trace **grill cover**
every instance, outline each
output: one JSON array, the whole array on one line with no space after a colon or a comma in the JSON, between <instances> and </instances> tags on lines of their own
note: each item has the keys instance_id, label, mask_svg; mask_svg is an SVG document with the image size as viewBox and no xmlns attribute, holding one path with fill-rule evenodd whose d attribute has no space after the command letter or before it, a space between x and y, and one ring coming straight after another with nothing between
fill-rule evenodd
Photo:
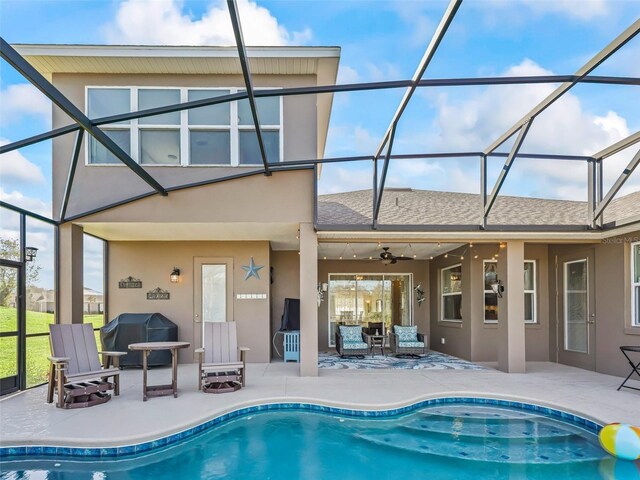
<instances>
[{"instance_id":1,"label":"grill cover","mask_svg":"<svg viewBox=\"0 0 640 480\"><path fill-rule=\"evenodd\" d=\"M102 345L106 351L118 351L127 352L127 355L120 358L120 366L142 366L142 351L128 351L128 344L143 342L178 341L177 333L178 329L177 325L159 313L125 313L117 316L106 325L100 329ZM148 356L148 366L171 365L171 353L168 349L160 351L152 351Z\"/></svg>"}]
</instances>

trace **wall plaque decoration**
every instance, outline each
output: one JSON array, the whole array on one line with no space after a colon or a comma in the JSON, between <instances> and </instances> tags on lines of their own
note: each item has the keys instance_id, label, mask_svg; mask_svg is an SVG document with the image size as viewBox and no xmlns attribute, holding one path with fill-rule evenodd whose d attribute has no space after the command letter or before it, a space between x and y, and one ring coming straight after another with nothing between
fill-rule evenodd
<instances>
[{"instance_id":1,"label":"wall plaque decoration","mask_svg":"<svg viewBox=\"0 0 640 480\"><path fill-rule=\"evenodd\" d=\"M131 276L128 277L123 279L121 279L118 283L118 287L122 289L133 288L142 288L142 281Z\"/></svg>"},{"instance_id":2,"label":"wall plaque decoration","mask_svg":"<svg viewBox=\"0 0 640 480\"><path fill-rule=\"evenodd\" d=\"M157 288L148 292L147 293L147 300L169 300L170 298L170 294L168 291L164 290L159 287L157 287Z\"/></svg>"}]
</instances>

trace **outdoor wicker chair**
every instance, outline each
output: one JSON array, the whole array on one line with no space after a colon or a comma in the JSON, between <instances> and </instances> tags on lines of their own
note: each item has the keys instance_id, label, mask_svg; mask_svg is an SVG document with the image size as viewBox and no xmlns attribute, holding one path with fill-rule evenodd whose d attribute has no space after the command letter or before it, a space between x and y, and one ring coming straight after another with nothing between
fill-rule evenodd
<instances>
[{"instance_id":1,"label":"outdoor wicker chair","mask_svg":"<svg viewBox=\"0 0 640 480\"><path fill-rule=\"evenodd\" d=\"M236 322L204 322L203 347L195 350L199 357L198 380L198 388L207 393L226 393L238 390L245 385L245 356L249 348L238 348Z\"/></svg>"},{"instance_id":2,"label":"outdoor wicker chair","mask_svg":"<svg viewBox=\"0 0 640 480\"><path fill-rule=\"evenodd\" d=\"M335 336L336 350L341 357L350 356L357 356L362 358L370 352L370 345L365 341L361 326L353 326L341 325L336 329Z\"/></svg>"},{"instance_id":3,"label":"outdoor wicker chair","mask_svg":"<svg viewBox=\"0 0 640 480\"><path fill-rule=\"evenodd\" d=\"M426 337L422 334L417 332L417 326L404 326L394 325L393 331L389 332L390 348L393 355L400 357L417 357L427 352L426 343Z\"/></svg>"},{"instance_id":4,"label":"outdoor wicker chair","mask_svg":"<svg viewBox=\"0 0 640 480\"><path fill-rule=\"evenodd\" d=\"M127 352L98 352L95 335L91 324L49 325L51 351L52 355L48 357L51 363L49 375L47 402L52 404L55 390L57 397L56 406L64 409L87 407L107 402L112 396L106 392L113 390L114 395L119 395L119 358ZM104 366L100 364L99 354L103 355ZM111 377L112 382L108 381Z\"/></svg>"}]
</instances>

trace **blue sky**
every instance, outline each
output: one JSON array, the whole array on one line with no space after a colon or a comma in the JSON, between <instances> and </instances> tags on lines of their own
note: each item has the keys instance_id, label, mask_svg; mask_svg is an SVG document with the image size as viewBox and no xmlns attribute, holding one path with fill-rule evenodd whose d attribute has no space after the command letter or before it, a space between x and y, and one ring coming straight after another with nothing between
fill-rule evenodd
<instances>
[{"instance_id":1,"label":"blue sky","mask_svg":"<svg viewBox=\"0 0 640 480\"><path fill-rule=\"evenodd\" d=\"M424 78L506 75L572 74L640 16L640 1L518 0L466 0L460 9ZM238 0L240 12L248 44L339 45L342 49L339 83L410 79L448 3L444 1L260 1ZM68 43L231 44L230 26L224 0L56 1L6 0L0 1L0 34L11 43ZM556 86L552 85L421 89L416 93L399 126L394 151L398 153L481 150L501 134ZM640 129L639 87L621 86L579 85L535 121L522 151L542 153L590 154ZM401 97L401 89L335 95L326 156L373 154ZM50 210L51 145L45 143L0 157L3 172L0 193L4 199L41 213ZM3 61L0 67L0 141L11 141L50 129L50 104ZM584 200L586 193L586 169L581 164L518 160L503 189L505 194ZM478 161L451 159L439 161L392 162L387 185L453 191L478 192ZM325 165L320 185L321 194L370 187L370 163ZM640 76L640 38L635 38L594 73L603 75ZM609 159L605 168L605 186L610 185L636 150L632 148ZM635 172L622 194L640 190L640 174ZM497 159L490 164L490 182L496 177L503 161Z\"/></svg>"}]
</instances>

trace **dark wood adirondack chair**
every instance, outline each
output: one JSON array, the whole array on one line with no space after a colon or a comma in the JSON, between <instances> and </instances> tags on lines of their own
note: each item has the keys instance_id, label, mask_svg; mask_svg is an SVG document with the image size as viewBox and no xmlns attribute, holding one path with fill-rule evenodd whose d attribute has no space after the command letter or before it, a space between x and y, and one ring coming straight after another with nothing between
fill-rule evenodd
<instances>
[{"instance_id":1,"label":"dark wood adirondack chair","mask_svg":"<svg viewBox=\"0 0 640 480\"><path fill-rule=\"evenodd\" d=\"M55 391L58 396L56 406L60 408L73 408L88 407L108 401L112 396L106 392L113 389L114 395L119 395L119 358L127 352L98 352L94 331L91 324L66 324L64 325L50 325L50 340L52 356L48 357L51 363L49 375L47 402L52 404ZM103 354L104 366L100 363L99 354ZM108 381L111 377L112 382Z\"/></svg>"}]
</instances>

